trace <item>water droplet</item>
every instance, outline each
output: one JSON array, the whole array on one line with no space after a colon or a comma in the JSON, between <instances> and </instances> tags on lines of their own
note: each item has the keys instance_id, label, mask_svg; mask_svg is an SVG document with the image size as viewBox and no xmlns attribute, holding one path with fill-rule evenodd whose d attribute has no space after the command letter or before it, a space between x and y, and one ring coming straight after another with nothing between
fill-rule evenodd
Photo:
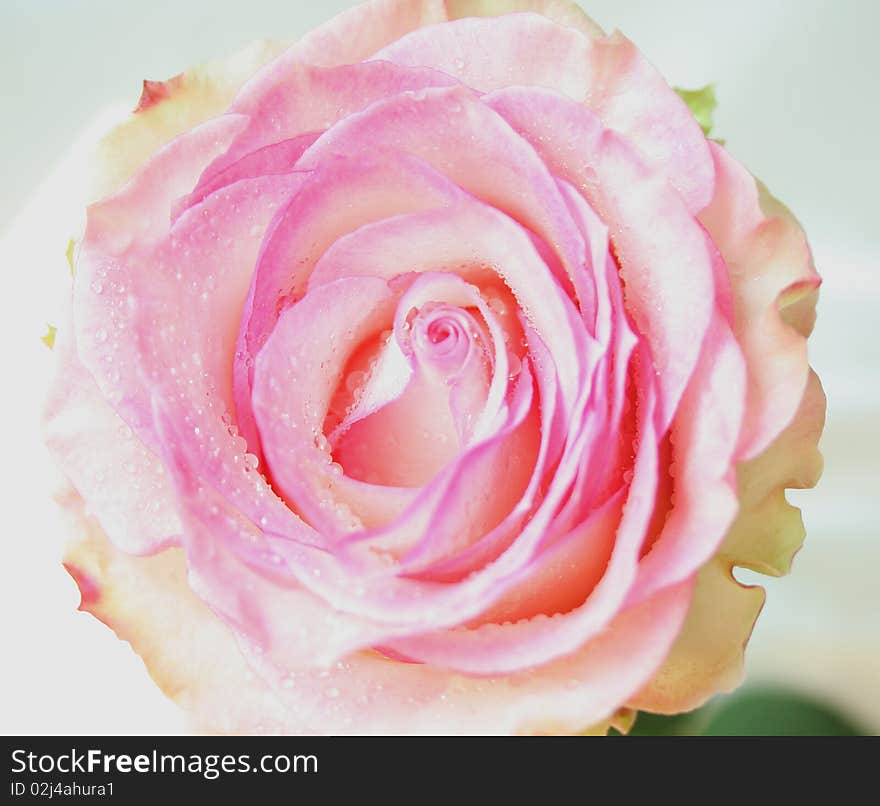
<instances>
[{"instance_id":1,"label":"water droplet","mask_svg":"<svg viewBox=\"0 0 880 806\"><path fill-rule=\"evenodd\" d=\"M521 361L517 355L511 354L508 359L509 369L508 379L513 380L520 374L522 365Z\"/></svg>"},{"instance_id":2,"label":"water droplet","mask_svg":"<svg viewBox=\"0 0 880 806\"><path fill-rule=\"evenodd\" d=\"M498 316L502 316L506 314L508 309L504 301L499 297L493 296L488 298L487 303L488 307Z\"/></svg>"},{"instance_id":3,"label":"water droplet","mask_svg":"<svg viewBox=\"0 0 880 806\"><path fill-rule=\"evenodd\" d=\"M354 393L360 390L366 379L366 373L362 371L356 370L349 374L346 380L346 387L350 392Z\"/></svg>"}]
</instances>

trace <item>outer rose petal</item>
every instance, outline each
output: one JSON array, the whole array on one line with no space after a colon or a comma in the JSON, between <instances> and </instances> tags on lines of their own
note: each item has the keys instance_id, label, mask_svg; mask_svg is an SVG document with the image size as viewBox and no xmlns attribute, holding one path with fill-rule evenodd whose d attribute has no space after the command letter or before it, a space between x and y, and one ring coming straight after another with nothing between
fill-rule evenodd
<instances>
[{"instance_id":1,"label":"outer rose petal","mask_svg":"<svg viewBox=\"0 0 880 806\"><path fill-rule=\"evenodd\" d=\"M823 468L817 445L825 419L825 400L821 385L807 365L806 340L812 328L819 280L803 232L788 212L754 182L749 174L718 146L712 144L717 176L717 196L701 217L728 263L733 286L735 310L734 324L747 363L749 383L745 424L740 440L740 458L749 459L737 467L740 510L719 551L699 573L697 591L685 627L655 680L628 704L654 712L682 712L698 706L717 691L733 689L741 679L744 648L763 601L763 590L741 586L730 574L735 565L778 576L786 573L805 533L799 511L786 502L784 489L814 486Z\"/></svg>"},{"instance_id":2,"label":"outer rose petal","mask_svg":"<svg viewBox=\"0 0 880 806\"><path fill-rule=\"evenodd\" d=\"M78 355L66 363L71 371L57 371L56 395L48 401L45 417L49 443L78 487L100 515L103 525L120 545L138 553L153 551L179 533L179 521L169 500L167 485L150 460L151 454L110 407ZM228 58L192 69L168 82L145 82L144 93L135 114L101 140L96 152L93 187L88 190L88 198L104 200L110 194L117 193L146 162L177 136L225 110L244 81L261 65L278 53L282 46L267 42L257 42ZM96 442L112 453L104 470L92 468L110 478L110 472L134 466L142 480L139 490L130 484L108 496L107 485L93 477L88 481L84 476L87 453L78 448L79 439L73 434L87 421L103 435ZM107 230L107 243L118 247L117 234L107 217L129 212L138 224L130 229L135 232L150 218L137 209L137 201L145 201L145 194L130 186L117 197L118 205L95 204L92 208L92 230ZM98 312L90 335L108 330L108 314ZM204 131L223 131L237 124L233 120L209 125ZM70 335L60 334L59 342L74 344L72 324ZM75 278L79 282L88 271L78 262ZM160 181L158 187L188 187L186 178L181 185ZM77 414L84 405L90 410L87 418ZM189 143L198 142L198 135L184 138ZM66 359L62 350L57 351L63 365ZM126 500L133 506L121 509ZM185 144L177 150L185 152Z\"/></svg>"},{"instance_id":3,"label":"outer rose petal","mask_svg":"<svg viewBox=\"0 0 880 806\"><path fill-rule=\"evenodd\" d=\"M383 47L410 32L424 26L446 21L447 17L444 0L373 0L361 4L341 13L309 33L287 51L279 62L304 62L323 67L330 67L362 61Z\"/></svg>"},{"instance_id":4,"label":"outer rose petal","mask_svg":"<svg viewBox=\"0 0 880 806\"><path fill-rule=\"evenodd\" d=\"M359 653L331 670L287 674L265 666L256 677L230 631L187 586L184 556L175 548L149 558L130 557L113 549L93 520L84 517L81 503L75 495L66 504L78 524L80 539L68 552L64 563L82 591L82 607L108 625L142 656L152 677L165 692L193 714L197 728L207 732L238 733L327 733L340 734L387 733L464 734L586 732L602 731L617 720L618 704L642 684L662 659L679 629L691 595L691 585L675 587L641 607L622 613L608 631L570 657L533 671L497 679L469 678L417 664L389 661L374 653Z\"/></svg>"},{"instance_id":5,"label":"outer rose petal","mask_svg":"<svg viewBox=\"0 0 880 806\"><path fill-rule=\"evenodd\" d=\"M309 133L314 137L329 129L339 121L365 109L377 101L406 92L414 92L429 87L452 86L458 82L452 77L430 69L402 67L388 62L372 61L327 68L281 58L272 63L241 91L230 108L228 113L247 115L249 124L230 149L220 156L206 171L202 181L213 181L219 173L235 165L244 157L269 146L275 147L281 140L301 137Z\"/></svg>"},{"instance_id":6,"label":"outer rose petal","mask_svg":"<svg viewBox=\"0 0 880 806\"><path fill-rule=\"evenodd\" d=\"M629 40L618 33L596 40L534 14L515 14L492 20L468 19L415 31L378 52L374 58L412 67L429 67L456 77L464 84L483 93L519 86L540 88L560 94L588 108L601 120L603 125L622 134L652 170L663 176L679 193L693 215L701 211L713 197L714 167L705 136L684 102Z\"/></svg>"},{"instance_id":7,"label":"outer rose petal","mask_svg":"<svg viewBox=\"0 0 880 806\"><path fill-rule=\"evenodd\" d=\"M731 470L743 416L745 376L744 360L729 326L720 313L716 313L704 346L703 353L673 421L671 433L672 447L668 471L674 475L670 510L656 541L641 561L638 580L629 595L628 602L633 603L661 588L690 576L713 555L736 515L738 505L736 487Z\"/></svg>"},{"instance_id":8,"label":"outer rose petal","mask_svg":"<svg viewBox=\"0 0 880 806\"><path fill-rule=\"evenodd\" d=\"M600 26L593 20L575 3L568 0L446 0L445 4L449 20L471 17L493 17L515 12L530 12L540 14L558 24L569 27L589 36L600 37L604 34Z\"/></svg>"},{"instance_id":9,"label":"outer rose petal","mask_svg":"<svg viewBox=\"0 0 880 806\"><path fill-rule=\"evenodd\" d=\"M79 493L89 502L89 506L115 544L126 552L141 554L158 550L177 538L181 529L174 498L160 460L146 447L102 396L92 376L77 358L72 326L60 330L54 351L58 365L44 413L44 430L47 446Z\"/></svg>"},{"instance_id":10,"label":"outer rose petal","mask_svg":"<svg viewBox=\"0 0 880 806\"><path fill-rule=\"evenodd\" d=\"M649 684L626 704L630 707L657 713L676 713L695 709L716 693L730 691L738 686L742 678L743 652L765 598L763 588L743 586L732 577L732 564L716 556L699 571L693 600L684 625L663 665Z\"/></svg>"},{"instance_id":11,"label":"outer rose petal","mask_svg":"<svg viewBox=\"0 0 880 806\"><path fill-rule=\"evenodd\" d=\"M191 69L166 82L145 82L145 92L135 113L101 140L97 150L95 178L89 197L96 200L115 192L160 148L182 133L226 111L239 89L259 68L282 52L284 44L259 40L231 56Z\"/></svg>"},{"instance_id":12,"label":"outer rose petal","mask_svg":"<svg viewBox=\"0 0 880 806\"><path fill-rule=\"evenodd\" d=\"M811 329L817 290L820 283L804 233L791 214L764 189L759 187L749 173L714 142L711 146L716 165L716 192L711 204L700 216L728 266L734 297L734 329L746 358L749 382L745 425L740 442L740 459L750 459L765 449L790 422L800 403L807 380L808 366L806 337Z\"/></svg>"},{"instance_id":13,"label":"outer rose petal","mask_svg":"<svg viewBox=\"0 0 880 806\"><path fill-rule=\"evenodd\" d=\"M271 693L250 683L254 676L239 653L228 630L190 590L186 582L187 570L181 549L169 549L151 557L132 557L113 548L96 522L85 514L83 501L71 490L61 502L70 518L74 540L65 550L64 565L79 587L81 594L80 609L90 613L112 629L144 659L149 674L165 693L193 714L204 731L225 732L257 730L250 716L270 713L278 707ZM235 691L236 697L227 697L223 708L216 709L207 724L204 701L212 696L219 697L221 690ZM226 649L221 663L207 662L221 647ZM188 619L174 617L174 613L190 615Z\"/></svg>"},{"instance_id":14,"label":"outer rose petal","mask_svg":"<svg viewBox=\"0 0 880 806\"><path fill-rule=\"evenodd\" d=\"M825 421L825 397L818 376L811 371L801 404L793 422L760 456L739 466L737 470L739 488L740 512L721 546L719 554L741 566L773 576L781 576L788 573L794 555L802 544L805 533L800 511L785 500L785 488L800 489L814 487L821 476L823 464L818 442Z\"/></svg>"},{"instance_id":15,"label":"outer rose petal","mask_svg":"<svg viewBox=\"0 0 880 806\"><path fill-rule=\"evenodd\" d=\"M785 501L784 487L812 487L818 480L822 464L817 445L824 421L825 399L817 375L812 374L795 420L762 455L738 467L740 512L716 556L701 569L693 602L682 632L656 678L629 705L634 708L663 713L683 712L699 706L715 693L733 689L741 681L744 649L764 600L763 589L743 586L732 577L732 567L741 566L776 576L787 573L793 555L803 541L804 531L799 511Z\"/></svg>"}]
</instances>

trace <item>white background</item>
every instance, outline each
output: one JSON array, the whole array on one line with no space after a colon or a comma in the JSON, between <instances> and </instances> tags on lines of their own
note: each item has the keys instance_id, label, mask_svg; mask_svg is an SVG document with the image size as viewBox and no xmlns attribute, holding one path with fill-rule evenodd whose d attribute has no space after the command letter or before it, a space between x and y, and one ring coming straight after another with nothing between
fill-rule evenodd
<instances>
[{"instance_id":1,"label":"white background","mask_svg":"<svg viewBox=\"0 0 880 806\"><path fill-rule=\"evenodd\" d=\"M880 466L880 203L879 3L869 0L650 0L596 0L583 5L606 30L619 28L632 38L673 83L690 87L717 81L720 103L716 130L738 157L802 218L824 277L819 325L811 343L812 358L829 394L829 419L823 443L827 472L819 490L794 496L805 508L809 537L790 578L768 581L769 600L749 647L748 664L751 680L779 680L820 692L880 733L880 532L876 508ZM78 592L59 564L64 531L47 493L58 480L41 447L37 423L49 367L49 352L38 342L47 321L58 322L68 279L64 250L77 225L77 193L83 171L82 146L138 98L141 78L165 79L195 63L230 52L255 37L295 38L349 3L294 0L2 0L0 74L4 76L0 137L4 169L0 193L0 265L2 269L3 403L3 583L4 657L0 687L0 733L166 733L186 730L183 717L150 681L139 658L92 617L76 612Z\"/></svg>"}]
</instances>

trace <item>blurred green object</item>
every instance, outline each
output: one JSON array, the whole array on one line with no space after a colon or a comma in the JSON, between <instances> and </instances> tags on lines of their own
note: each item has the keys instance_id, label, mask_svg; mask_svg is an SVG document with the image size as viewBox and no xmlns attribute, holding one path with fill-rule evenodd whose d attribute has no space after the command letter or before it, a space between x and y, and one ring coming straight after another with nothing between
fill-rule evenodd
<instances>
[{"instance_id":1,"label":"blurred green object","mask_svg":"<svg viewBox=\"0 0 880 806\"><path fill-rule=\"evenodd\" d=\"M707 137L710 133L714 124L714 114L717 104L714 83L698 89L690 90L676 87L675 90L687 105Z\"/></svg>"},{"instance_id":2,"label":"blurred green object","mask_svg":"<svg viewBox=\"0 0 880 806\"><path fill-rule=\"evenodd\" d=\"M865 731L831 706L803 694L776 688L747 688L732 695L717 698L692 713L673 716L660 716L641 712L629 735L634 736L852 736L867 735Z\"/></svg>"}]
</instances>

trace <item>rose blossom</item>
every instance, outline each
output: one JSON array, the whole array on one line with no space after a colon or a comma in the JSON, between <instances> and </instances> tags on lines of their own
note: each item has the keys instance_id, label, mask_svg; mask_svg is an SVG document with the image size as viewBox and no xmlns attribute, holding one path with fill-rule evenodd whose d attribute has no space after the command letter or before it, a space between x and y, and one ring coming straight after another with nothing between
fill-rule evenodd
<instances>
[{"instance_id":1,"label":"rose blossom","mask_svg":"<svg viewBox=\"0 0 880 806\"><path fill-rule=\"evenodd\" d=\"M163 83L147 82L135 114L101 143L98 188L76 253L70 322L58 332L58 371L46 412L47 441L74 488L64 499L80 533L66 560L87 608L133 645L163 689L192 711L201 729L226 732L431 733L564 732L625 728L636 709L665 713L689 709L740 681L743 649L765 595L734 580L733 566L784 575L804 535L799 512L787 504L783 490L816 483L825 398L806 358L819 281L799 224L718 143L708 140L685 103L623 35L605 33L565 0L377 0L342 14L285 50L265 43Z\"/></svg>"}]
</instances>

